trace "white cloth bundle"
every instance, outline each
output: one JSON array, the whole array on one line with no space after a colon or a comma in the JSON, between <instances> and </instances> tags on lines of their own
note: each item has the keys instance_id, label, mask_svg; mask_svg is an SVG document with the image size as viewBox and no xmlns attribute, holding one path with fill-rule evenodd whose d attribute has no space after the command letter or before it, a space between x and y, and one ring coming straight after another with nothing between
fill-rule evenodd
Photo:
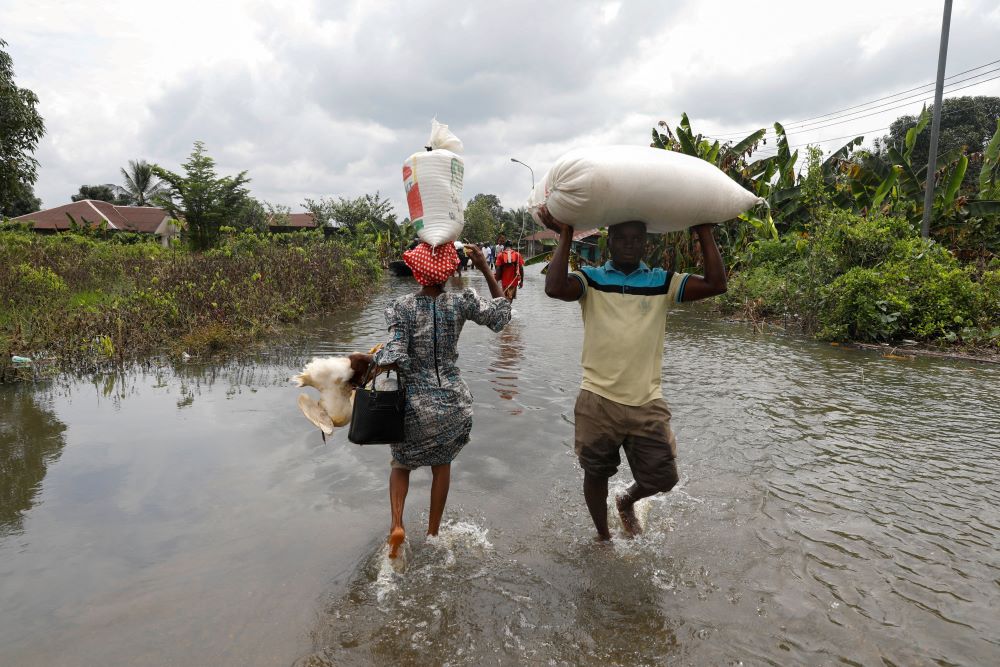
<instances>
[{"instance_id":1,"label":"white cloth bundle","mask_svg":"<svg viewBox=\"0 0 1000 667\"><path fill-rule=\"evenodd\" d=\"M606 146L574 149L560 158L531 193L528 204L536 221L541 222L536 211L544 203L555 218L579 230L590 230L632 220L645 222L649 232L665 232L681 230L699 224L724 222L765 201L740 186L715 166L701 159L672 151L640 146Z\"/></svg>"},{"instance_id":2,"label":"white cloth bundle","mask_svg":"<svg viewBox=\"0 0 1000 667\"><path fill-rule=\"evenodd\" d=\"M420 239L432 246L454 241L460 236L464 226L463 197L464 162L460 154L463 149L462 142L442 124L434 120L428 146L431 150L414 153L403 164L403 179L410 216Z\"/></svg>"}]
</instances>

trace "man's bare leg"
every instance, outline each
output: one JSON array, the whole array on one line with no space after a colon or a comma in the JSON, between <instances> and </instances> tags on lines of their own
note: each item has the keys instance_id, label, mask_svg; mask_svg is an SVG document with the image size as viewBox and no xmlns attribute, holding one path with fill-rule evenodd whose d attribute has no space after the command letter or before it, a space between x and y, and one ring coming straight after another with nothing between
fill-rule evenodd
<instances>
[{"instance_id":1,"label":"man's bare leg","mask_svg":"<svg viewBox=\"0 0 1000 667\"><path fill-rule=\"evenodd\" d=\"M433 536L438 535L440 524L447 499L450 485L450 463L432 467L432 480L429 519L427 534Z\"/></svg>"},{"instance_id":2,"label":"man's bare leg","mask_svg":"<svg viewBox=\"0 0 1000 667\"><path fill-rule=\"evenodd\" d=\"M650 496L654 495L659 491L640 488L639 484L634 482L625 492L616 497L616 505L625 533L630 537L642 534L642 528L634 512L634 505L637 501Z\"/></svg>"},{"instance_id":3,"label":"man's bare leg","mask_svg":"<svg viewBox=\"0 0 1000 667\"><path fill-rule=\"evenodd\" d=\"M399 549L405 539L405 532L402 521L405 501L408 490L410 470L399 468L392 468L390 475L390 489L391 527L388 539L389 551L389 558L396 559L399 554Z\"/></svg>"},{"instance_id":4,"label":"man's bare leg","mask_svg":"<svg viewBox=\"0 0 1000 667\"><path fill-rule=\"evenodd\" d=\"M608 528L607 513L608 478L593 476L585 471L583 488L587 506L598 534L598 541L611 541L611 535Z\"/></svg>"}]
</instances>

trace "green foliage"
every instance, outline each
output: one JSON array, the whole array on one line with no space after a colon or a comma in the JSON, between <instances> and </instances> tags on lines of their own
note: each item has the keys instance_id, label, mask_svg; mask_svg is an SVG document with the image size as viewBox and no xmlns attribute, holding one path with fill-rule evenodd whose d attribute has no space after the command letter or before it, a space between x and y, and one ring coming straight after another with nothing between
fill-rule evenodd
<instances>
[{"instance_id":1,"label":"green foliage","mask_svg":"<svg viewBox=\"0 0 1000 667\"><path fill-rule=\"evenodd\" d=\"M837 207L865 215L872 211L901 217L917 225L923 216L924 188L928 179L926 141L932 112L925 108L918 117L903 117L895 123L891 138L876 141L875 150L856 150L865 137L856 137L824 159L818 148L809 147L804 174L797 167L799 153L791 149L783 125L774 123L775 155L752 161L752 153L765 138L761 129L734 145L722 144L694 133L686 113L673 131L662 121L653 131L652 146L682 152L712 162L742 186L769 201L768 217L753 211L740 216L740 223L730 222L723 225L724 256L728 262L738 262L751 242L783 232L801 232L811 224L816 209ZM1000 253L1000 188L997 184L1000 153L1000 98L962 98L946 101L945 113L951 140L943 143L937 164L930 174L934 188L931 235L966 261L981 263ZM696 257L683 251L682 244L675 239L667 242L679 250L680 265L694 265Z\"/></svg>"},{"instance_id":2,"label":"green foliage","mask_svg":"<svg viewBox=\"0 0 1000 667\"><path fill-rule=\"evenodd\" d=\"M394 231L398 226L392 203L378 192L374 194L366 194L353 199L339 197L335 200L331 198L322 198L318 200L306 199L303 205L313 216L318 226L333 226L352 234L361 233L372 230L383 231Z\"/></svg>"},{"instance_id":3,"label":"green foliage","mask_svg":"<svg viewBox=\"0 0 1000 667\"><path fill-rule=\"evenodd\" d=\"M819 147L810 145L807 149L807 169L805 177L801 181L801 188L800 201L805 210L810 213L829 203L829 198L822 161L823 152Z\"/></svg>"},{"instance_id":4,"label":"green foliage","mask_svg":"<svg viewBox=\"0 0 1000 667\"><path fill-rule=\"evenodd\" d=\"M493 243L497 237L500 225L499 219L503 217L504 209L495 195L483 194L477 194L469 202L465 209L464 216L465 221L462 238L467 241L475 243Z\"/></svg>"},{"instance_id":5,"label":"green foliage","mask_svg":"<svg viewBox=\"0 0 1000 667\"><path fill-rule=\"evenodd\" d=\"M978 185L980 198L986 200L1000 199L1000 116L996 121L996 130L983 152L983 163L980 171Z\"/></svg>"},{"instance_id":6,"label":"green foliage","mask_svg":"<svg viewBox=\"0 0 1000 667\"><path fill-rule=\"evenodd\" d=\"M44 122L37 110L38 98L31 90L17 86L14 81L13 60L6 50L7 42L0 38L0 216L14 217L31 211L25 209L25 199L35 198L31 189L37 178L37 161L32 155L45 131Z\"/></svg>"},{"instance_id":7,"label":"green foliage","mask_svg":"<svg viewBox=\"0 0 1000 667\"><path fill-rule=\"evenodd\" d=\"M168 186L155 174L155 166L141 159L129 161L128 167L120 170L123 180L123 185L118 188L122 203L133 206L154 206L157 199L168 194Z\"/></svg>"},{"instance_id":8,"label":"green foliage","mask_svg":"<svg viewBox=\"0 0 1000 667\"><path fill-rule=\"evenodd\" d=\"M12 218L35 212L40 210L42 206L40 198L36 197L31 185L22 183L12 189L14 190L8 194L8 198L6 204L0 204L0 221L4 216L8 216Z\"/></svg>"},{"instance_id":9,"label":"green foliage","mask_svg":"<svg viewBox=\"0 0 1000 667\"><path fill-rule=\"evenodd\" d=\"M781 317L799 324L802 328L826 340L891 341L902 339L989 342L992 330L1000 326L1000 281L993 270L978 276L971 267L961 265L955 255L936 242L920 238L914 226L904 218L873 213L866 217L840 209L821 208L803 232L788 233L777 240L757 241L750 245L744 258L745 268L731 279L728 292L721 301L724 310L753 318Z\"/></svg>"},{"instance_id":10,"label":"green foliage","mask_svg":"<svg viewBox=\"0 0 1000 667\"><path fill-rule=\"evenodd\" d=\"M165 351L197 353L219 349L274 331L280 324L323 314L364 297L382 274L379 259L374 247L357 248L341 240L325 240L321 231L275 235L236 230L222 235L217 248L201 254L150 243L126 245L71 233L51 236L15 231L0 233L0 359L11 354L54 359L64 368L87 368Z\"/></svg>"},{"instance_id":11,"label":"green foliage","mask_svg":"<svg viewBox=\"0 0 1000 667\"><path fill-rule=\"evenodd\" d=\"M974 172L978 172L979 158L997 127L997 122L1000 117L1000 97L976 96L962 96L943 100L938 150L940 156L962 149L966 154L977 157L973 165ZM929 123L924 121L922 116L904 115L891 122L889 133L876 141L876 150L884 159L890 147L906 147L905 157L914 164L927 165L930 139ZM975 174L970 173L964 184L970 191L975 187ZM933 110L933 105L925 110L927 119L931 117Z\"/></svg>"},{"instance_id":12,"label":"green foliage","mask_svg":"<svg viewBox=\"0 0 1000 667\"><path fill-rule=\"evenodd\" d=\"M118 186L111 184L106 184L102 185L81 185L77 194L71 195L71 200L75 202L88 199L98 201L103 201L117 205L125 205L127 202Z\"/></svg>"},{"instance_id":13,"label":"green foliage","mask_svg":"<svg viewBox=\"0 0 1000 667\"><path fill-rule=\"evenodd\" d=\"M153 174L167 184L164 193L155 201L176 218L182 218L186 221L188 242L192 250L204 250L212 247L217 243L220 227L238 225L245 214L250 199L248 191L244 186L249 181L244 170L234 177L217 177L214 160L206 154L203 141L196 141L190 159L182 165L185 171L183 176L157 166L152 167Z\"/></svg>"}]
</instances>

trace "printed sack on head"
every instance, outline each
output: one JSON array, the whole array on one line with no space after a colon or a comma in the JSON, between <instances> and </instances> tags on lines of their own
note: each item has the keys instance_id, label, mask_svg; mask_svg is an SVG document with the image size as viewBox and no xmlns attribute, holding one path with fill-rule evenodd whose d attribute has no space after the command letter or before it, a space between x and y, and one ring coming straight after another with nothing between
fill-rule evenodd
<instances>
[{"instance_id":1,"label":"printed sack on head","mask_svg":"<svg viewBox=\"0 0 1000 667\"><path fill-rule=\"evenodd\" d=\"M698 158L667 150L637 146L605 146L575 149L562 156L543 177L529 197L528 204L534 218L540 223L537 210L544 204L556 219L579 230L594 229L637 219L647 224L647 231L658 233L681 230L699 224L724 222L765 201L738 184L715 166Z\"/></svg>"},{"instance_id":2,"label":"printed sack on head","mask_svg":"<svg viewBox=\"0 0 1000 667\"><path fill-rule=\"evenodd\" d=\"M444 125L434 121L427 151L413 153L403 164L403 179L410 216L419 238L433 247L454 241L460 236L464 225L463 196L464 162L459 154L463 149L462 142Z\"/></svg>"}]
</instances>

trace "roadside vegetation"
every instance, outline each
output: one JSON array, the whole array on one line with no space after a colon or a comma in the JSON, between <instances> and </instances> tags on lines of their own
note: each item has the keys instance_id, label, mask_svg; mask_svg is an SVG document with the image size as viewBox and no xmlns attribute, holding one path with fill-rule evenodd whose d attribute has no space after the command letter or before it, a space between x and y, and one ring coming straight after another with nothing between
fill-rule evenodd
<instances>
[{"instance_id":1,"label":"roadside vegetation","mask_svg":"<svg viewBox=\"0 0 1000 667\"><path fill-rule=\"evenodd\" d=\"M165 248L150 242L124 243L76 233L45 236L26 231L8 230L0 234L0 378L11 379L23 374L31 377L32 368L22 366L20 374L11 359L20 355L57 370L89 370L135 360L151 354L194 355L229 349L277 331L283 325L364 301L382 274L378 258L367 244L324 238L320 231L273 235L223 229L217 247L196 254L181 247Z\"/></svg>"},{"instance_id":2,"label":"roadside vegetation","mask_svg":"<svg viewBox=\"0 0 1000 667\"><path fill-rule=\"evenodd\" d=\"M694 134L685 116L677 130L654 131L654 145L691 154L713 162L746 187L768 200L770 209L749 213L719 229L732 273L729 291L719 302L723 312L755 322L770 321L831 341L896 343L907 341L1000 350L1000 98L960 98L947 101L943 111L952 144L943 143L934 177L934 195L929 238L920 237L926 176L926 140L931 110L898 120L872 150L855 150L864 137L855 138L825 158L815 146L806 148L804 169L797 169L799 154L790 148L781 124L775 124L775 155L752 161L753 148L765 137L763 129L730 147ZM676 267L695 267L698 251L688 233L666 235L656 243Z\"/></svg>"}]
</instances>

